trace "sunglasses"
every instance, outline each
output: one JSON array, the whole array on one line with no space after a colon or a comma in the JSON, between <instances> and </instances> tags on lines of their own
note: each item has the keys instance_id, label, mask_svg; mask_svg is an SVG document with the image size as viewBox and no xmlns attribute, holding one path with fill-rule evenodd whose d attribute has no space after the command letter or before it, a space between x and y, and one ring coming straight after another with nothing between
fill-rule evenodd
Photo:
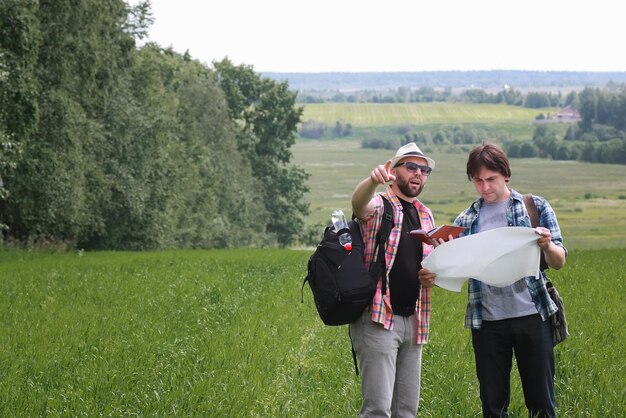
<instances>
[{"instance_id":1,"label":"sunglasses","mask_svg":"<svg viewBox=\"0 0 626 418\"><path fill-rule=\"evenodd\" d=\"M426 176L430 175L433 169L428 166L420 165L416 163L412 162L402 162L398 164L394 167L398 167L404 165L407 170L411 173L416 173L418 169L419 169L422 174Z\"/></svg>"}]
</instances>

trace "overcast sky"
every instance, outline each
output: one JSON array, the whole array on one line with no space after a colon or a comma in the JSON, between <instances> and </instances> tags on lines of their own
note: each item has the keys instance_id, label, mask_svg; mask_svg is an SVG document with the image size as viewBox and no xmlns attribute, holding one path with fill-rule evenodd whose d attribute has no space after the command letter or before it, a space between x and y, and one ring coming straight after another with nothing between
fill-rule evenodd
<instances>
[{"instance_id":1,"label":"overcast sky","mask_svg":"<svg viewBox=\"0 0 626 418\"><path fill-rule=\"evenodd\" d=\"M626 71L625 21L619 0L574 1L567 0L250 0L151 0L155 22L149 34L152 41L182 53L188 50L192 57L208 64L227 56L236 64L251 65L258 72L330 72L465 70L618 71Z\"/></svg>"}]
</instances>

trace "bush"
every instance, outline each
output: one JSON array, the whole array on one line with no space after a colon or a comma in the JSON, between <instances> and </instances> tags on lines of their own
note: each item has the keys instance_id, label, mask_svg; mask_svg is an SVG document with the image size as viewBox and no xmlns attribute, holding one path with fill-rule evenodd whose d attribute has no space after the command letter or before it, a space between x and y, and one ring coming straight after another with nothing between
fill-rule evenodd
<instances>
[{"instance_id":1,"label":"bush","mask_svg":"<svg viewBox=\"0 0 626 418\"><path fill-rule=\"evenodd\" d=\"M317 139L321 138L324 134L326 130L326 125L321 122L313 120L309 120L304 122L298 132L301 137L311 139Z\"/></svg>"},{"instance_id":2,"label":"bush","mask_svg":"<svg viewBox=\"0 0 626 418\"><path fill-rule=\"evenodd\" d=\"M400 139L390 139L386 140L378 138L370 138L368 139L364 139L361 144L362 148L379 149L397 150L403 143Z\"/></svg>"},{"instance_id":3,"label":"bush","mask_svg":"<svg viewBox=\"0 0 626 418\"><path fill-rule=\"evenodd\" d=\"M533 143L527 142L521 146L520 152L520 156L524 158L533 158L538 156L538 149Z\"/></svg>"}]
</instances>

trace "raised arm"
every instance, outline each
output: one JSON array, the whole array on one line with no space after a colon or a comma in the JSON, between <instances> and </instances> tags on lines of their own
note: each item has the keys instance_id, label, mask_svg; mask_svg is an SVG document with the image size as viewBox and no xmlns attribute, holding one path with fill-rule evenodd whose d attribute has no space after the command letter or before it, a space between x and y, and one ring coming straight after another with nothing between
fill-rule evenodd
<instances>
[{"instance_id":1,"label":"raised arm","mask_svg":"<svg viewBox=\"0 0 626 418\"><path fill-rule=\"evenodd\" d=\"M373 204L372 199L376 191L376 188L381 184L385 184L389 181L395 181L395 176L389 171L390 160L384 165L380 165L374 168L370 174L370 176L361 181L356 187L352 195L352 209L355 216L360 219L364 219L369 214L373 211Z\"/></svg>"}]
</instances>

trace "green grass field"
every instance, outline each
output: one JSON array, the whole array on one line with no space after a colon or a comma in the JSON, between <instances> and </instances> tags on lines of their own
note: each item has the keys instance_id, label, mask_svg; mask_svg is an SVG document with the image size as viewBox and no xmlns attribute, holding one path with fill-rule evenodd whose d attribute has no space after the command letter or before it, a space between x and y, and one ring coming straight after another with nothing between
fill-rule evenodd
<instances>
[{"instance_id":1,"label":"green grass field","mask_svg":"<svg viewBox=\"0 0 626 418\"><path fill-rule=\"evenodd\" d=\"M512 171L511 187L522 193L534 193L548 198L555 210L568 248L626 248L626 166L540 159L511 159ZM394 154L395 150L382 150L362 149L358 139L346 140L300 140L293 148L295 162L312 175L309 180L310 192L306 196L311 206L311 213L308 219L310 225L327 223L333 209L340 208L350 213L350 196L357 183L367 176L376 165L382 164ZM448 223L476 198L475 190L466 177L465 166L470 145L453 153L444 153L424 148L436 161L437 165L420 199L428 205L434 213L437 223Z\"/></svg>"},{"instance_id":2,"label":"green grass field","mask_svg":"<svg viewBox=\"0 0 626 418\"><path fill-rule=\"evenodd\" d=\"M355 416L360 404L359 380L354 374L346 327L325 327L317 316L308 286L301 304L300 288L310 250L239 249L235 250L48 254L32 252L0 251L0 417L69 416L338 417ZM565 300L572 337L556 348L556 397L561 417L622 417L626 407L626 353L624 332L626 293L623 268L626 263L624 250L573 250L565 269L550 274ZM419 417L479 417L480 409L469 332L462 327L466 294L434 289L431 342L424 350L422 397ZM520 387L516 375L512 387L511 416L526 416Z\"/></svg>"}]
</instances>

